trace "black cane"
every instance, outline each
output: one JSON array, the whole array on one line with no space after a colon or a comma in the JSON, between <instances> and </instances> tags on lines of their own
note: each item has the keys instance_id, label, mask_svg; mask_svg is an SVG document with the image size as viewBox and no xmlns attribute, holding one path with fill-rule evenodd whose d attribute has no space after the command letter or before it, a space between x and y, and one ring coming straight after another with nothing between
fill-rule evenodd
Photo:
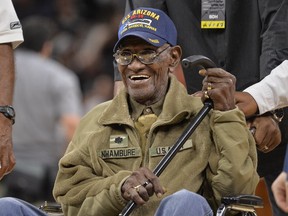
<instances>
[{"instance_id":1,"label":"black cane","mask_svg":"<svg viewBox=\"0 0 288 216\"><path fill-rule=\"evenodd\" d=\"M204 101L204 105L202 108L192 120L187 127L180 137L178 138L176 142L158 164L155 168L153 172L158 178L164 170L168 165L187 140L195 130L201 122L209 112L212 109L213 105L212 101L209 99ZM185 68L192 68L197 65L204 68L209 68L216 67L216 65L208 58L204 56L199 55L195 55L189 57L182 60L182 66ZM135 202L131 201L129 201L126 205L122 211L118 216L128 216L133 210L136 206Z\"/></svg>"}]
</instances>

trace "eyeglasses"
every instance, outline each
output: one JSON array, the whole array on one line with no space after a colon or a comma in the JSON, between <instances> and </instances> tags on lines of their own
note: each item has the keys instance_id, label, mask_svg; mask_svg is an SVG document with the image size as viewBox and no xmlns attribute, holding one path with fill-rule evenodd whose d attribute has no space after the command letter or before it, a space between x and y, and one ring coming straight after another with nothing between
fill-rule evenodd
<instances>
[{"instance_id":1,"label":"eyeglasses","mask_svg":"<svg viewBox=\"0 0 288 216\"><path fill-rule=\"evenodd\" d=\"M130 64L133 61L134 57L138 57L137 58L141 63L146 64L150 64L154 63L155 59L163 52L169 48L170 46L165 47L162 51L158 52L154 50L142 50L137 53L132 53L132 52L128 50L124 50L122 51L118 50L113 56L118 64L125 66Z\"/></svg>"}]
</instances>

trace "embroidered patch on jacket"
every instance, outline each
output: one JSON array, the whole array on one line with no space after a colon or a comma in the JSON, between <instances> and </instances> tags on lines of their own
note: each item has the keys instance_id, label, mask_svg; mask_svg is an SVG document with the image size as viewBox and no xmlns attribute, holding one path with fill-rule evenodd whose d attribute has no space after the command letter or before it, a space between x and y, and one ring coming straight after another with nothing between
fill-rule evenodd
<instances>
[{"instance_id":1,"label":"embroidered patch on jacket","mask_svg":"<svg viewBox=\"0 0 288 216\"><path fill-rule=\"evenodd\" d=\"M137 157L141 156L141 151L140 147L136 147L134 148L130 148L112 149L104 149L99 152L98 155L100 157L103 159L118 158L122 158Z\"/></svg>"},{"instance_id":2,"label":"embroidered patch on jacket","mask_svg":"<svg viewBox=\"0 0 288 216\"><path fill-rule=\"evenodd\" d=\"M149 150L149 154L151 157L158 156L164 156L169 150L172 146L166 146L164 147L151 147ZM193 144L191 139L190 139L186 141L179 151L180 151L194 147L193 146Z\"/></svg>"},{"instance_id":3,"label":"embroidered patch on jacket","mask_svg":"<svg viewBox=\"0 0 288 216\"><path fill-rule=\"evenodd\" d=\"M110 138L110 148L119 148L128 147L128 135L124 134L122 135L111 135Z\"/></svg>"}]
</instances>

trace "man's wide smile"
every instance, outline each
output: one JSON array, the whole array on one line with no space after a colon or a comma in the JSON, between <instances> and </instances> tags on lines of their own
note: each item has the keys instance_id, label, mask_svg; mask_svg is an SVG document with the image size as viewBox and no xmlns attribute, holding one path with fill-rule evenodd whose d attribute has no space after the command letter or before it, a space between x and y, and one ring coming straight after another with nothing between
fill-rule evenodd
<instances>
[{"instance_id":1,"label":"man's wide smile","mask_svg":"<svg viewBox=\"0 0 288 216\"><path fill-rule=\"evenodd\" d=\"M150 78L150 76L146 75L133 75L129 76L129 79L133 81L145 80Z\"/></svg>"},{"instance_id":2,"label":"man's wide smile","mask_svg":"<svg viewBox=\"0 0 288 216\"><path fill-rule=\"evenodd\" d=\"M143 84L149 81L151 77L152 76L141 74L142 75L138 74L136 75L132 75L128 77L129 83L133 85L134 84Z\"/></svg>"}]
</instances>

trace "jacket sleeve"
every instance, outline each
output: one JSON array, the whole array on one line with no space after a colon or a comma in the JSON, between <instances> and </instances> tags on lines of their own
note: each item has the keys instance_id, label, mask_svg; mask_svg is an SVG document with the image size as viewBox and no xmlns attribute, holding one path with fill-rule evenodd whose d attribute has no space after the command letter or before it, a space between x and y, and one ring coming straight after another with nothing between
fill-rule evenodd
<instances>
[{"instance_id":1,"label":"jacket sleeve","mask_svg":"<svg viewBox=\"0 0 288 216\"><path fill-rule=\"evenodd\" d=\"M79 142L75 139L70 144L64 156L60 161L59 165L59 169L54 186L53 194L57 202L61 203L64 212L66 216L72 216L95 215L100 212L104 216L110 216L119 214L127 202L121 197L121 187L122 183L131 173L128 171L122 171L111 174L112 172L108 170L102 173L99 172L101 165L98 163L90 163L95 160L96 155L91 154L91 148L89 151L89 145L86 146L81 143L89 143L89 136L87 137L77 137L77 139L83 141Z\"/></svg>"},{"instance_id":2,"label":"jacket sleeve","mask_svg":"<svg viewBox=\"0 0 288 216\"><path fill-rule=\"evenodd\" d=\"M247 128L244 115L237 107L236 109L224 112L216 111L212 111L210 122L213 140L215 145L213 146L209 160L209 168L207 172L207 178L213 191L214 198L216 199L219 205L221 197L231 195L250 194L254 193L259 180L259 177L257 173L257 154L255 141L251 134Z\"/></svg>"}]
</instances>

